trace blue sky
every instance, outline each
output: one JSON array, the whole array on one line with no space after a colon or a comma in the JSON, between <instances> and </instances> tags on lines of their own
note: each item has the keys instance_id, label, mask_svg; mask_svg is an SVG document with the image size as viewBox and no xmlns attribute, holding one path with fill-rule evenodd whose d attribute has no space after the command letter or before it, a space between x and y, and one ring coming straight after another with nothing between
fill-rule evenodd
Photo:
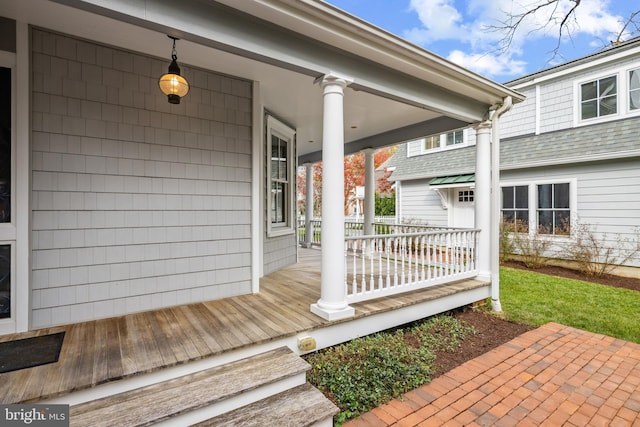
<instances>
[{"instance_id":1,"label":"blue sky","mask_svg":"<svg viewBox=\"0 0 640 427\"><path fill-rule=\"evenodd\" d=\"M506 81L601 50L612 41L626 19L633 10L640 9L640 3L636 0L582 0L576 11L576 20L571 22L571 38L563 39L558 54L554 56L553 51L558 42L558 24L548 25L544 31L530 32L534 28L540 28L540 22L547 22L549 17L541 14L523 22L521 30L516 33L509 49L503 53L496 52L497 42L501 35L487 30L488 26L495 25L506 18L505 11L521 11L524 6L546 2L545 0L325 0L346 11L480 74L500 82ZM564 12L575 3L571 0L558 0L557 16L564 16Z\"/></svg>"}]
</instances>

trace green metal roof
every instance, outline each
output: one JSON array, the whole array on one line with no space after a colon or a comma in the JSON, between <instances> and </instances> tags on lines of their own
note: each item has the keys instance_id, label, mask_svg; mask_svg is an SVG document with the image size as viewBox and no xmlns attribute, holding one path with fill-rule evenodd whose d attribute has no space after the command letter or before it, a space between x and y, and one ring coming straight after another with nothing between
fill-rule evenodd
<instances>
[{"instance_id":1,"label":"green metal roof","mask_svg":"<svg viewBox=\"0 0 640 427\"><path fill-rule=\"evenodd\" d=\"M470 174L466 175L445 176L432 179L429 183L431 185L438 185L455 184L464 183L475 182L475 174Z\"/></svg>"}]
</instances>

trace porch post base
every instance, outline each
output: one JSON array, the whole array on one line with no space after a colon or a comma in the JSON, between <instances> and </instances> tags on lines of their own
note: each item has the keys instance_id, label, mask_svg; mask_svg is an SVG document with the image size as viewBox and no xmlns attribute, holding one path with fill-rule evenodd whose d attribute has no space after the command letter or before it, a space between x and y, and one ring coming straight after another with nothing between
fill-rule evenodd
<instances>
[{"instance_id":1,"label":"porch post base","mask_svg":"<svg viewBox=\"0 0 640 427\"><path fill-rule=\"evenodd\" d=\"M494 312L502 312L501 304L499 299L492 299L491 302L491 307Z\"/></svg>"},{"instance_id":2,"label":"porch post base","mask_svg":"<svg viewBox=\"0 0 640 427\"><path fill-rule=\"evenodd\" d=\"M311 304L310 308L311 312L327 320L331 321L354 317L355 316L355 312L354 308L347 305L346 307L339 309L332 309L321 307L317 304Z\"/></svg>"}]
</instances>

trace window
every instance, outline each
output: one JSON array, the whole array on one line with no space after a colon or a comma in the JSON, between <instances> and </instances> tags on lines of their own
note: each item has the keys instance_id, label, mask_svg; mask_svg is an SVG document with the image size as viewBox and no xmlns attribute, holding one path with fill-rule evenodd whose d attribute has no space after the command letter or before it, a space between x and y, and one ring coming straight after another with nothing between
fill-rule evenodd
<instances>
[{"instance_id":1,"label":"window","mask_svg":"<svg viewBox=\"0 0 640 427\"><path fill-rule=\"evenodd\" d=\"M11 317L11 263L11 245L0 245L0 319Z\"/></svg>"},{"instance_id":2,"label":"window","mask_svg":"<svg viewBox=\"0 0 640 427\"><path fill-rule=\"evenodd\" d=\"M570 234L570 187L569 183L563 183L559 184L547 184L537 185L538 197L537 215L538 227L538 231L543 234L566 235Z\"/></svg>"},{"instance_id":3,"label":"window","mask_svg":"<svg viewBox=\"0 0 640 427\"><path fill-rule=\"evenodd\" d=\"M267 115L267 139L268 143L267 152L270 157L268 163L268 183L267 188L269 189L268 206L269 217L268 224L268 235L275 235L293 233L294 199L293 191L295 187L295 167L293 153L295 139L295 131L272 117Z\"/></svg>"},{"instance_id":4,"label":"window","mask_svg":"<svg viewBox=\"0 0 640 427\"><path fill-rule=\"evenodd\" d=\"M508 226L509 231L528 232L529 228L529 219L528 186L510 186L506 187L502 187L502 222Z\"/></svg>"},{"instance_id":5,"label":"window","mask_svg":"<svg viewBox=\"0 0 640 427\"><path fill-rule=\"evenodd\" d=\"M440 147L440 136L438 135L436 136L429 136L424 139L424 145L423 149L425 150L429 150L436 149Z\"/></svg>"},{"instance_id":6,"label":"window","mask_svg":"<svg viewBox=\"0 0 640 427\"><path fill-rule=\"evenodd\" d=\"M466 190L464 191L459 191L458 194L458 201L461 202L473 202L474 200L474 191L472 190Z\"/></svg>"},{"instance_id":7,"label":"window","mask_svg":"<svg viewBox=\"0 0 640 427\"><path fill-rule=\"evenodd\" d=\"M450 132L446 134L446 146L461 144L464 142L464 134L463 130L457 130L459 131Z\"/></svg>"},{"instance_id":8,"label":"window","mask_svg":"<svg viewBox=\"0 0 640 427\"><path fill-rule=\"evenodd\" d=\"M13 203L12 184L14 173L13 163L15 155L12 151L12 108L13 104L12 95L12 68L0 67L0 319L9 319L13 317L12 308L12 301L15 286L12 282L12 268L14 261L12 255L12 241L15 242L15 227L11 222L16 220L12 217Z\"/></svg>"},{"instance_id":9,"label":"window","mask_svg":"<svg viewBox=\"0 0 640 427\"><path fill-rule=\"evenodd\" d=\"M456 149L462 147L467 146L466 129L463 129L441 134L433 135L407 142L407 156L410 157L416 155L424 154L435 151L450 149Z\"/></svg>"},{"instance_id":10,"label":"window","mask_svg":"<svg viewBox=\"0 0 640 427\"><path fill-rule=\"evenodd\" d=\"M617 113L617 76L612 76L592 81L585 83L580 86L581 100L581 119L583 120L606 116Z\"/></svg>"},{"instance_id":11,"label":"window","mask_svg":"<svg viewBox=\"0 0 640 427\"><path fill-rule=\"evenodd\" d=\"M11 113L12 102L11 97L11 68L0 67L0 79L3 83L0 89L0 191L0 223L11 223L12 199L11 189L12 187L12 152L11 148L12 144Z\"/></svg>"},{"instance_id":12,"label":"window","mask_svg":"<svg viewBox=\"0 0 640 427\"><path fill-rule=\"evenodd\" d=\"M640 110L640 69L637 69L629 71L629 80L628 84L629 90L629 111Z\"/></svg>"}]
</instances>

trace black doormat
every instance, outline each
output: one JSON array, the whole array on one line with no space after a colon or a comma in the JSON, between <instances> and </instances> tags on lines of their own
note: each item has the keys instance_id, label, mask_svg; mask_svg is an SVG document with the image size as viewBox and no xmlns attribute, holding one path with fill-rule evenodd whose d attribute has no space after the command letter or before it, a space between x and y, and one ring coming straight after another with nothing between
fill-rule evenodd
<instances>
[{"instance_id":1,"label":"black doormat","mask_svg":"<svg viewBox=\"0 0 640 427\"><path fill-rule=\"evenodd\" d=\"M58 333L0 343L0 373L4 373L42 365L57 362L58 360L65 333L64 331Z\"/></svg>"}]
</instances>

